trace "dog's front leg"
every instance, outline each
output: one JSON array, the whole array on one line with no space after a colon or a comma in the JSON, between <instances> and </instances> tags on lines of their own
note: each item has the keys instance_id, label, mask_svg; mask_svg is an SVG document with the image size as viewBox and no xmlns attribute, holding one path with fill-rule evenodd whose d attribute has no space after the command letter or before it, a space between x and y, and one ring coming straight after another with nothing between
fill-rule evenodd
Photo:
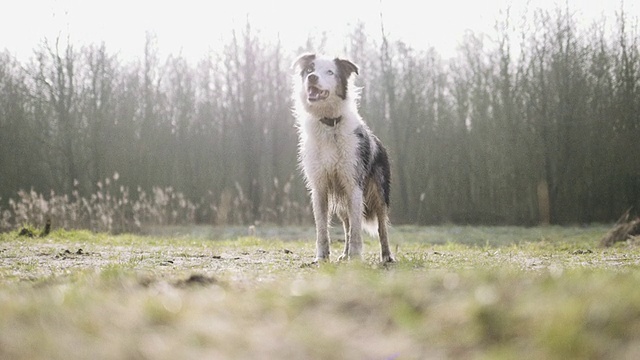
<instances>
[{"instance_id":1,"label":"dog's front leg","mask_svg":"<svg viewBox=\"0 0 640 360\"><path fill-rule=\"evenodd\" d=\"M329 225L328 202L328 194L324 189L319 191L312 191L312 202L315 225L316 225L316 262L328 261L330 257L330 244L328 227Z\"/></svg>"},{"instance_id":2,"label":"dog's front leg","mask_svg":"<svg viewBox=\"0 0 640 360\"><path fill-rule=\"evenodd\" d=\"M338 261L341 261L348 260L349 253L350 233L349 214L345 212L340 215L340 217L343 223L343 228L345 239L345 245L343 253L339 258Z\"/></svg>"},{"instance_id":3,"label":"dog's front leg","mask_svg":"<svg viewBox=\"0 0 640 360\"><path fill-rule=\"evenodd\" d=\"M358 188L352 192L349 205L349 235L347 241L349 242L348 249L345 245L345 248L348 252L348 259L362 259L362 233L363 201L363 194L362 189Z\"/></svg>"}]
</instances>

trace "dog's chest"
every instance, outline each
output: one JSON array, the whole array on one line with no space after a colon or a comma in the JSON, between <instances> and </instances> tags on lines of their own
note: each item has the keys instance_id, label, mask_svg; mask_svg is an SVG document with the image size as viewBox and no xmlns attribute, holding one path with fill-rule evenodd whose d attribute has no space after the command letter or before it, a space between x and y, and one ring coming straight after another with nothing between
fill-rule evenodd
<instances>
[{"instance_id":1,"label":"dog's chest","mask_svg":"<svg viewBox=\"0 0 640 360\"><path fill-rule=\"evenodd\" d=\"M358 140L356 135L351 132L340 131L340 129L324 129L313 134L307 138L303 145L303 167L310 181L317 179L326 179L335 177L347 179L353 178L355 167L357 160L357 152Z\"/></svg>"}]
</instances>

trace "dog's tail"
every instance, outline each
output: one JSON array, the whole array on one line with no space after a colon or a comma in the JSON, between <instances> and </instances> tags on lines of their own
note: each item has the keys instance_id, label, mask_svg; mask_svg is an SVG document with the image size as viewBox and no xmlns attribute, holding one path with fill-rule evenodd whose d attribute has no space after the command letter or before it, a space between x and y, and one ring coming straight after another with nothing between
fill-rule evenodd
<instances>
[{"instance_id":1,"label":"dog's tail","mask_svg":"<svg viewBox=\"0 0 640 360\"><path fill-rule=\"evenodd\" d=\"M378 237L379 236L378 227L379 227L378 220L377 216L374 216L370 218L364 218L362 223L362 227L366 233L367 232L370 235L374 237Z\"/></svg>"}]
</instances>

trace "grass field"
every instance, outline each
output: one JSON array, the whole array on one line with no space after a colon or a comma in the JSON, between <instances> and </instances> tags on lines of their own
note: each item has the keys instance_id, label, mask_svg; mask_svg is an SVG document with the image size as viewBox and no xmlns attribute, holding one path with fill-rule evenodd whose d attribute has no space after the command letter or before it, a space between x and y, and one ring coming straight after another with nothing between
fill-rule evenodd
<instances>
[{"instance_id":1,"label":"grass field","mask_svg":"<svg viewBox=\"0 0 640 360\"><path fill-rule=\"evenodd\" d=\"M450 227L397 227L392 230L392 247L399 262L384 268L376 263L378 244L368 238L364 263L310 265L314 251L312 229L260 228L254 238L220 229L168 229L169 233L144 236L95 234L81 231L56 231L43 238L19 237L17 232L0 235L0 359L460 359L559 359L580 358L609 359L640 358L640 247L634 240L606 249L596 247L607 227L566 228ZM333 244L334 259L343 244Z\"/></svg>"}]
</instances>

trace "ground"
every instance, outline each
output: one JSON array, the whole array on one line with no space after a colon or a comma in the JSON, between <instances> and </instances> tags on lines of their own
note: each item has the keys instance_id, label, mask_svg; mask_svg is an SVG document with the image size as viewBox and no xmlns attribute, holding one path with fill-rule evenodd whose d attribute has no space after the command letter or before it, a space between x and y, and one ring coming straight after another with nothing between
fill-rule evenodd
<instances>
[{"instance_id":1,"label":"ground","mask_svg":"<svg viewBox=\"0 0 640 360\"><path fill-rule=\"evenodd\" d=\"M399 262L388 267L377 264L378 244L368 237L364 262L310 265L314 254L313 229L257 228L255 236L247 237L244 229L177 229L145 236L95 234L82 231L55 231L43 238L19 236L17 232L0 234L0 358L5 359L263 359L357 359L526 358L530 359L577 358L640 358L640 247L632 240L607 249L596 246L608 227L600 226L562 228L470 227L397 227L392 230L392 247ZM343 245L335 242L332 249L335 258Z\"/></svg>"}]
</instances>

